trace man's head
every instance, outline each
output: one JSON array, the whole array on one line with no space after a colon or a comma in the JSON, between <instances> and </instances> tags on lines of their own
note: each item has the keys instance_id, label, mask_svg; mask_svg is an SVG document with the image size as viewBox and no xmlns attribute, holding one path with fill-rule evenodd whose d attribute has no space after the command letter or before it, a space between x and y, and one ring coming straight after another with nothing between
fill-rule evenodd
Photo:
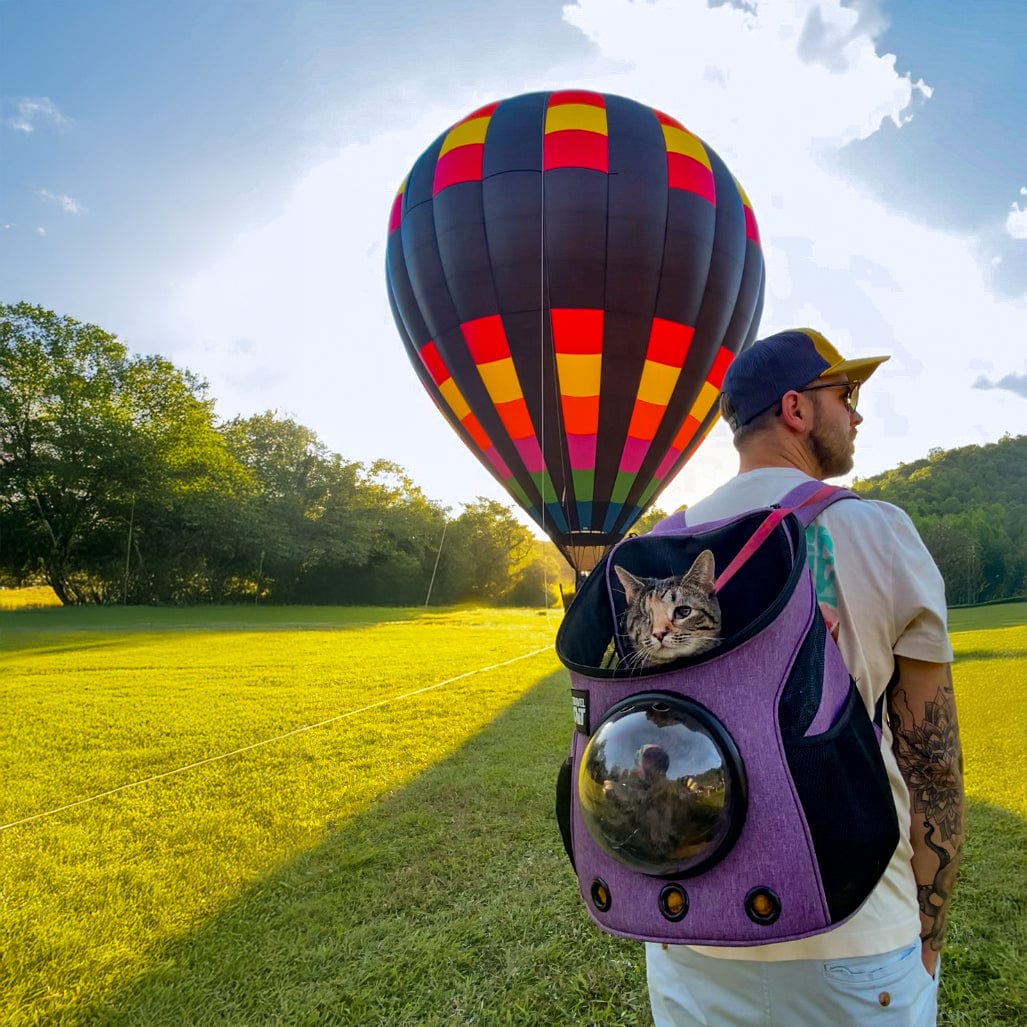
<instances>
[{"instance_id":1,"label":"man's head","mask_svg":"<svg viewBox=\"0 0 1027 1027\"><path fill-rule=\"evenodd\" d=\"M820 332L805 328L783 331L753 344L731 363L723 381L720 410L733 431L736 448L743 452L755 436L781 431L789 441L801 441L811 463L807 469L821 478L846 473L852 466L852 441L861 418L855 411L855 398L858 388L888 356L845 360Z\"/></svg>"}]
</instances>

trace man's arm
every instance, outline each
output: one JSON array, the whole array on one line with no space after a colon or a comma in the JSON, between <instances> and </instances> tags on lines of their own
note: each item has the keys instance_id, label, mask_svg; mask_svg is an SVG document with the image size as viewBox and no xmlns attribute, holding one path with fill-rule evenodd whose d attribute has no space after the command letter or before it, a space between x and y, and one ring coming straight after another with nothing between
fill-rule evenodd
<instances>
[{"instance_id":1,"label":"man's arm","mask_svg":"<svg viewBox=\"0 0 1027 1027\"><path fill-rule=\"evenodd\" d=\"M897 677L888 690L889 719L896 759L910 794L912 865L917 887L921 921L922 962L933 976L945 934L946 918L955 882L964 832L964 805L962 755L950 666L897 656Z\"/></svg>"}]
</instances>

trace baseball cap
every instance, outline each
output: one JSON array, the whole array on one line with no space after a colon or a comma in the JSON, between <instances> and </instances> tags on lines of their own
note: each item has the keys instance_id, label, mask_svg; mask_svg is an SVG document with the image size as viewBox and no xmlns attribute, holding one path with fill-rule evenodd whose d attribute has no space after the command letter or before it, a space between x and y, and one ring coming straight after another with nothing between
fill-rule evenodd
<instances>
[{"instance_id":1,"label":"baseball cap","mask_svg":"<svg viewBox=\"0 0 1027 1027\"><path fill-rule=\"evenodd\" d=\"M727 398L732 416L728 418L732 430L736 430L779 401L790 390L800 390L818 378L845 373L851 382L863 382L890 356L878 356L846 360L822 334L810 328L786 330L757 341L737 356L727 369L722 386L722 394Z\"/></svg>"}]
</instances>

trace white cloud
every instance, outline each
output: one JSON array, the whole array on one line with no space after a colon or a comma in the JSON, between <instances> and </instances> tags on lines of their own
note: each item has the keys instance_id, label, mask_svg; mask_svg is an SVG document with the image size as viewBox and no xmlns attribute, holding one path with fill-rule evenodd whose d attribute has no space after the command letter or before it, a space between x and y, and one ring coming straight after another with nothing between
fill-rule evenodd
<instances>
[{"instance_id":1,"label":"white cloud","mask_svg":"<svg viewBox=\"0 0 1027 1027\"><path fill-rule=\"evenodd\" d=\"M49 97L25 97L16 101L16 113L7 119L7 125L15 130L28 134L34 132L41 124L56 127L63 127L71 123L71 119L60 111Z\"/></svg>"},{"instance_id":2,"label":"white cloud","mask_svg":"<svg viewBox=\"0 0 1027 1027\"><path fill-rule=\"evenodd\" d=\"M1018 240L1027 240L1027 202L1022 207L1014 201L1006 218L1005 227L1009 235ZM1027 187L1022 187L1019 193L1023 196L1027 196Z\"/></svg>"},{"instance_id":3,"label":"white cloud","mask_svg":"<svg viewBox=\"0 0 1027 1027\"><path fill-rule=\"evenodd\" d=\"M42 226L37 226L35 229L35 233L41 236L46 236L46 229Z\"/></svg>"},{"instance_id":4,"label":"white cloud","mask_svg":"<svg viewBox=\"0 0 1027 1027\"><path fill-rule=\"evenodd\" d=\"M82 214L87 212L86 208L77 200L66 194L57 194L45 189L39 189L36 194L43 200L58 205L64 212L75 215Z\"/></svg>"},{"instance_id":5,"label":"white cloud","mask_svg":"<svg viewBox=\"0 0 1027 1027\"><path fill-rule=\"evenodd\" d=\"M674 115L716 149L744 185L757 213L768 267L763 332L812 322L847 355L893 354L865 390L857 472L865 476L922 456L930 449L993 440L1022 424L1022 402L1007 390L974 390L973 361L986 357L998 378L1019 364L1027 325L1027 301L996 298L969 238L923 225L888 209L839 176L828 156L890 121L900 125L931 95L929 87L896 70L896 57L875 50L883 22L872 0L849 6L838 0L764 0L757 4L614 0L577 0L563 15L595 45L595 60L569 79L559 68L545 81L476 81L473 88L426 112L420 103L368 111L356 143L338 145L334 157L308 170L280 209L209 257L180 283L176 336L194 341L172 357L208 377L224 414L274 408L291 412L348 459L393 458L407 467L428 495L449 502L502 493L439 418L408 366L387 305L383 269L386 223L394 191L418 154L447 126L481 102L529 90L579 86L628 95ZM735 472L736 460L725 428L718 427L660 501L664 508L689 501ZM367 124L392 125L390 133L371 136Z\"/></svg>"}]
</instances>

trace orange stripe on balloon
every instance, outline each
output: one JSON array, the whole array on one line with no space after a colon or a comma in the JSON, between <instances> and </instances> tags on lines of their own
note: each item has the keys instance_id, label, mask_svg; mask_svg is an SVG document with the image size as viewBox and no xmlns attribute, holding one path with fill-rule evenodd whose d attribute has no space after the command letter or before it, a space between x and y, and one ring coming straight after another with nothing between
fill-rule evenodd
<instances>
[{"instance_id":1,"label":"orange stripe on balloon","mask_svg":"<svg viewBox=\"0 0 1027 1027\"><path fill-rule=\"evenodd\" d=\"M684 450L701 426L701 422L691 415L688 415L676 435L672 443L671 448L677 450L679 453Z\"/></svg>"},{"instance_id":2,"label":"orange stripe on balloon","mask_svg":"<svg viewBox=\"0 0 1027 1027\"><path fill-rule=\"evenodd\" d=\"M534 430L532 420L526 404L523 398L503 403L496 404L496 410L512 440L518 440L534 436Z\"/></svg>"},{"instance_id":3,"label":"orange stripe on balloon","mask_svg":"<svg viewBox=\"0 0 1027 1027\"><path fill-rule=\"evenodd\" d=\"M441 384L451 376L442 359L433 341L428 341L419 351L422 362L437 386Z\"/></svg>"},{"instance_id":4,"label":"orange stripe on balloon","mask_svg":"<svg viewBox=\"0 0 1027 1027\"><path fill-rule=\"evenodd\" d=\"M463 426L477 446L483 451L491 447L492 443L489 437L477 419L473 414L468 414L461 422Z\"/></svg>"},{"instance_id":5,"label":"orange stripe on balloon","mask_svg":"<svg viewBox=\"0 0 1027 1027\"><path fill-rule=\"evenodd\" d=\"M562 407L565 431L569 434L582 435L591 435L597 433L599 420L599 396L584 397L562 396Z\"/></svg>"},{"instance_id":6,"label":"orange stripe on balloon","mask_svg":"<svg viewBox=\"0 0 1027 1027\"><path fill-rule=\"evenodd\" d=\"M642 400L636 400L628 432L628 436L641 440L650 441L654 438L666 411L666 406L649 403Z\"/></svg>"}]
</instances>

